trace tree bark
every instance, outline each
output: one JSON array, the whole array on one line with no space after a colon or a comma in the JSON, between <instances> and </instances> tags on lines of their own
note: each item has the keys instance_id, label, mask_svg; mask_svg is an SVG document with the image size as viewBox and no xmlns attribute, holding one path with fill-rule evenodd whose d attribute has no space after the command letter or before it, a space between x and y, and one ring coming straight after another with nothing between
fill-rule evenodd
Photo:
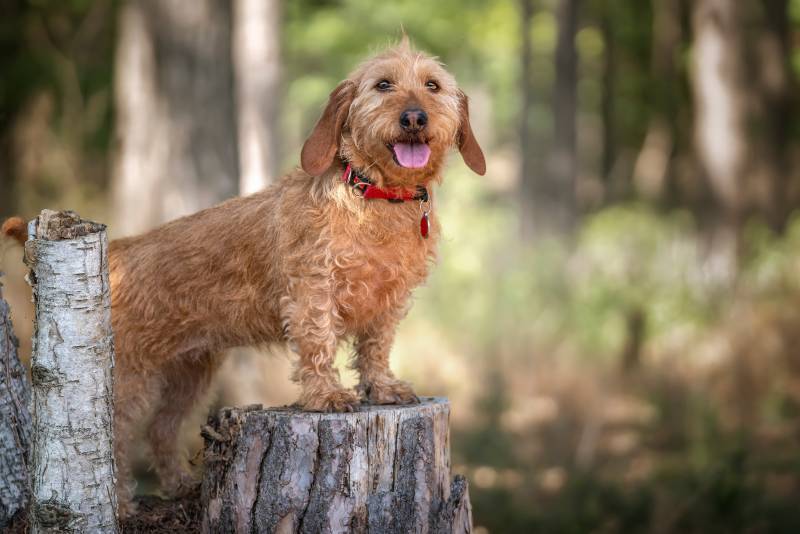
<instances>
[{"instance_id":1,"label":"tree bark","mask_svg":"<svg viewBox=\"0 0 800 534\"><path fill-rule=\"evenodd\" d=\"M280 91L281 57L280 46L281 0L236 0L233 5L234 22L233 29L233 54L235 75L240 176L239 181L239 192L243 195L251 194L264 188L272 182L278 169L278 146L277 127Z\"/></svg>"},{"instance_id":2,"label":"tree bark","mask_svg":"<svg viewBox=\"0 0 800 534\"><path fill-rule=\"evenodd\" d=\"M30 517L32 532L117 532L115 475L112 450L113 346L111 325L106 233L103 225L81 220L75 213L44 210L29 227L29 238L25 254L35 302L35 329L31 371L33 391L33 437L30 458L33 496Z\"/></svg>"},{"instance_id":3,"label":"tree bark","mask_svg":"<svg viewBox=\"0 0 800 534\"><path fill-rule=\"evenodd\" d=\"M120 15L120 34L115 62L116 133L118 146L112 186L116 217L114 231L124 234L140 233L159 223L206 208L237 193L239 174L236 138L231 51L231 6L226 0L132 0L123 4Z\"/></svg>"},{"instance_id":4,"label":"tree bark","mask_svg":"<svg viewBox=\"0 0 800 534\"><path fill-rule=\"evenodd\" d=\"M14 335L8 306L2 295L2 286L0 282L0 531L4 528L15 515L26 507L30 496L26 458L30 447L31 419L28 408L31 394L26 372L18 356L18 340Z\"/></svg>"},{"instance_id":5,"label":"tree bark","mask_svg":"<svg viewBox=\"0 0 800 534\"><path fill-rule=\"evenodd\" d=\"M348 414L325 414L304 412L291 408L261 409L257 407L241 409L224 409L204 427L206 471L202 489L203 532L403 532L460 533L471 532L471 511L466 480L457 476L451 485L448 430L449 406L445 399L430 398L415 406L370 406Z\"/></svg>"}]
</instances>

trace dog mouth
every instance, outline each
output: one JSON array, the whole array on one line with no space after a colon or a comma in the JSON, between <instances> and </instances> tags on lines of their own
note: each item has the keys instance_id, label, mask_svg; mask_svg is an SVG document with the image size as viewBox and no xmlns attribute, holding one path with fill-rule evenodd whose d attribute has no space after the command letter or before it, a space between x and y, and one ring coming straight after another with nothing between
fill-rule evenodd
<instances>
[{"instance_id":1,"label":"dog mouth","mask_svg":"<svg viewBox=\"0 0 800 534\"><path fill-rule=\"evenodd\" d=\"M404 140L385 144L392 153L394 161L397 165L405 168L416 169L425 167L427 165L431 151L427 141L417 140Z\"/></svg>"}]
</instances>

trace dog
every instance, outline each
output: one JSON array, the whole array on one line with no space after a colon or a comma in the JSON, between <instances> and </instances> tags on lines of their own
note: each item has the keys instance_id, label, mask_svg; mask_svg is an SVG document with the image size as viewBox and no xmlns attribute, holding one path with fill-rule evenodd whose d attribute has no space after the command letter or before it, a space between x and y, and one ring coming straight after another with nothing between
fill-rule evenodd
<instances>
[{"instance_id":1,"label":"dog","mask_svg":"<svg viewBox=\"0 0 800 534\"><path fill-rule=\"evenodd\" d=\"M440 230L430 185L439 182L448 150L457 147L468 167L481 176L486 172L484 156L470 126L467 97L439 61L413 48L407 39L360 65L331 92L325 109L302 148L300 168L259 193L234 199L164 225L142 235L115 240L109 246L112 318L116 347L115 388L115 445L121 514L132 510L132 480L129 456L136 423L145 420L155 469L165 492L177 494L195 484L187 462L177 456L176 443L180 424L204 392L220 364L223 348L287 341L298 357L293 375L302 390L297 405L309 411L349 411L363 402L382 404L407 404L419 401L409 384L396 378L389 367L389 355L398 322L407 314L411 290L425 281L434 258ZM355 391L343 388L333 363L338 344L347 338L355 343L352 364L360 379ZM25 242L25 222L12 217L3 226L4 233Z\"/></svg>"}]
</instances>

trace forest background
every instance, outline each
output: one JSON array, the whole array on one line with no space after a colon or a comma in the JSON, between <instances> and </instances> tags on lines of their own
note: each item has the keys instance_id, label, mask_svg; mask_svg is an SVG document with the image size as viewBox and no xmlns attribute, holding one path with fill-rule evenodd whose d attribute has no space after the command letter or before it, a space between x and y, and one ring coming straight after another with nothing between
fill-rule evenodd
<instances>
[{"instance_id":1,"label":"forest background","mask_svg":"<svg viewBox=\"0 0 800 534\"><path fill-rule=\"evenodd\" d=\"M403 27L417 47L440 57L470 96L473 126L487 156L488 175L477 178L454 156L437 199L444 232L439 264L399 331L392 365L422 393L451 398L454 470L469 476L477 532L800 532L800 161L800 0L459 0L374 2L362 0L0 0L0 219L16 213L31 218L43 207L69 209L108 224L111 238L136 233L232 196L257 190L298 163L299 149L333 87L361 60L396 41ZM288 379L291 358L276 348L270 356L251 350L234 350L209 404L291 403L296 391ZM25 358L29 357L32 311L19 248L7 242L0 246L0 268ZM188 447L199 446L196 423L184 428ZM340 358L346 383L353 384L344 347ZM148 490L147 458L142 458L141 489Z\"/></svg>"}]
</instances>

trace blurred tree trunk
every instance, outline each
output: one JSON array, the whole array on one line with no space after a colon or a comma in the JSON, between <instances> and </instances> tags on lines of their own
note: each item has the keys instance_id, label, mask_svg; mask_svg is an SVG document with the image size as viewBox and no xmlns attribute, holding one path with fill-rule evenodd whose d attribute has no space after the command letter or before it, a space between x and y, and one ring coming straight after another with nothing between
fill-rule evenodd
<instances>
[{"instance_id":1,"label":"blurred tree trunk","mask_svg":"<svg viewBox=\"0 0 800 534\"><path fill-rule=\"evenodd\" d=\"M197 211L236 194L238 187L238 158L234 115L233 72L231 53L231 3L224 0L130 0L121 8L120 33L115 62L116 135L118 144L112 185L116 218L114 229L119 234L139 233L161 222Z\"/></svg>"},{"instance_id":2,"label":"blurred tree trunk","mask_svg":"<svg viewBox=\"0 0 800 534\"><path fill-rule=\"evenodd\" d=\"M280 48L281 0L235 0L234 5L233 48L236 83L240 175L239 186L240 194L249 194L262 189L272 182L278 170L278 112L280 96L281 56Z\"/></svg>"},{"instance_id":3,"label":"blurred tree trunk","mask_svg":"<svg viewBox=\"0 0 800 534\"><path fill-rule=\"evenodd\" d=\"M533 14L533 0L520 0L521 22L520 30L521 36L520 63L520 84L519 88L521 101L520 110L520 130L519 134L520 150L520 175L519 180L520 193L521 232L524 239L532 239L535 228L535 177L534 173L535 157L532 144L530 117L533 88L532 83L532 58L531 25Z\"/></svg>"},{"instance_id":4,"label":"blurred tree trunk","mask_svg":"<svg viewBox=\"0 0 800 534\"><path fill-rule=\"evenodd\" d=\"M562 234L569 233L575 225L575 185L577 169L577 134L576 130L577 102L577 72L578 60L575 41L577 31L579 0L559 0L556 13L558 29L557 43L555 53L555 82L553 100L553 116L554 124L553 143L548 164L548 171L537 184L535 199L537 224L544 232Z\"/></svg>"},{"instance_id":5,"label":"blurred tree trunk","mask_svg":"<svg viewBox=\"0 0 800 534\"><path fill-rule=\"evenodd\" d=\"M601 114L603 128L602 175L606 183L606 196L613 187L613 179L612 174L616 158L615 126L614 95L614 83L616 75L616 45L614 35L614 27L613 4L612 0L607 0L604 5L601 24L604 48L602 83L602 91Z\"/></svg>"},{"instance_id":6,"label":"blurred tree trunk","mask_svg":"<svg viewBox=\"0 0 800 534\"><path fill-rule=\"evenodd\" d=\"M626 331L627 337L621 353L622 373L630 373L636 370L641 366L641 362L647 324L647 316L645 311L641 305L635 305L626 312Z\"/></svg>"},{"instance_id":7,"label":"blurred tree trunk","mask_svg":"<svg viewBox=\"0 0 800 534\"><path fill-rule=\"evenodd\" d=\"M737 242L747 217L757 215L779 231L785 223L791 208L789 200L795 187L788 160L789 132L792 113L792 85L790 58L788 4L787 0L762 0L756 3L744 3L733 0L701 0L695 4L693 15L694 42L693 87L696 110L696 148L706 173L719 210L718 224L732 232Z\"/></svg>"},{"instance_id":8,"label":"blurred tree trunk","mask_svg":"<svg viewBox=\"0 0 800 534\"><path fill-rule=\"evenodd\" d=\"M736 257L736 241L744 218L749 186L747 182L747 163L746 106L748 94L745 79L743 37L740 25L739 0L699 0L694 3L692 19L694 38L692 80L695 105L695 147L705 172L720 215L715 232L718 245L713 247L720 251L727 249L723 256Z\"/></svg>"},{"instance_id":9,"label":"blurred tree trunk","mask_svg":"<svg viewBox=\"0 0 800 534\"><path fill-rule=\"evenodd\" d=\"M772 183L771 194L762 210L771 226L777 230L782 229L797 199L798 187L798 177L796 173L792 174L789 152L791 141L790 133L795 110L793 96L797 89L791 66L792 44L788 0L762 0L763 16L763 31L757 38L756 46L750 48L756 51L757 56L751 64L758 66L760 71L753 78L758 80L761 109L756 112L756 117L763 117L763 136L759 137L764 153L763 162L766 179Z\"/></svg>"},{"instance_id":10,"label":"blurred tree trunk","mask_svg":"<svg viewBox=\"0 0 800 534\"><path fill-rule=\"evenodd\" d=\"M646 199L661 201L668 185L671 161L677 137L680 87L680 74L678 66L680 47L683 38L681 24L681 4L674 0L652 0L653 20L651 61L652 113L645 138L634 168L634 182L637 192Z\"/></svg>"},{"instance_id":11,"label":"blurred tree trunk","mask_svg":"<svg viewBox=\"0 0 800 534\"><path fill-rule=\"evenodd\" d=\"M553 92L553 113L554 129L552 143L546 162L546 172L534 173L534 152L530 124L532 61L530 26L533 13L532 0L520 0L521 16L522 47L520 53L521 67L520 89L521 93L520 154L520 183L522 210L522 234L525 239L550 235L562 235L570 233L575 224L575 184L577 169L576 119L577 109L577 70L578 60L575 43L577 29L579 0L559 0L557 11L558 37L554 60L556 77Z\"/></svg>"}]
</instances>

